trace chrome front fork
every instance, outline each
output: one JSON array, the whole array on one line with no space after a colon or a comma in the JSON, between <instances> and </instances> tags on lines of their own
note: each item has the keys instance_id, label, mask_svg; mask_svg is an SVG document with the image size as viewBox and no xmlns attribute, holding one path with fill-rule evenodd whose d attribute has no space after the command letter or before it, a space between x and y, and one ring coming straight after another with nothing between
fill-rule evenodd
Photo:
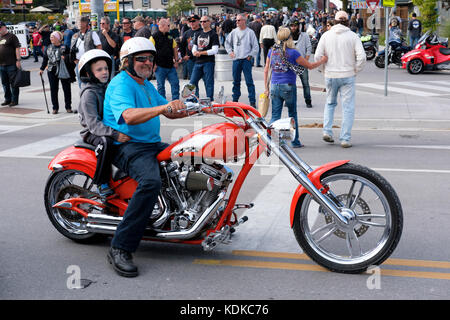
<instances>
[{"instance_id":1,"label":"chrome front fork","mask_svg":"<svg viewBox=\"0 0 450 320\"><path fill-rule=\"evenodd\" d=\"M303 161L287 143L283 141L279 145L273 141L267 134L267 130L260 127L261 124L267 128L269 125L263 118L255 120L250 118L247 120L250 125L267 145L270 149L290 171L297 181L304 187L325 210L332 214L339 223L343 226L348 226L353 219L355 215L352 210L342 210L326 195L322 194L322 190L317 189L308 177L307 175L314 170L304 161Z\"/></svg>"}]
</instances>

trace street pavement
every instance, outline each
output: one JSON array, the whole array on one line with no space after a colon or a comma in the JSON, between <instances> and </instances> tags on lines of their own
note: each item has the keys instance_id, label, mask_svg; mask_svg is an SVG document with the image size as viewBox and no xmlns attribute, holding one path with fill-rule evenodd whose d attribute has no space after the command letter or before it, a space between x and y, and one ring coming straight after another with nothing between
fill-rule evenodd
<instances>
[{"instance_id":1,"label":"street pavement","mask_svg":"<svg viewBox=\"0 0 450 320\"><path fill-rule=\"evenodd\" d=\"M385 98L383 88L384 72L369 61L357 79L356 114L351 149L342 149L338 144L328 145L321 141L322 116L326 98L323 88L323 75L316 70L310 71L313 108L305 108L299 80L298 103L301 142L306 146L296 152L313 167L338 159L348 159L375 169L389 180L399 195L404 209L405 221L404 231L398 248L381 269L381 288L369 288L369 275L344 275L327 272L308 260L302 253L289 226L290 200L297 184L286 169L264 156L249 175L237 202L254 202L256 207L238 214L249 216L249 221L239 227L230 245L222 245L212 252L203 252L199 247L147 242L142 244L135 256L142 275L135 279L118 278L106 262L107 242L96 245L84 246L65 239L49 224L43 204L43 190L48 173L47 164L58 152L78 139L80 128L77 115L66 113L62 104L58 115L47 114L40 78L37 73L38 65L29 60L24 62L24 69L33 70L31 87L21 89L19 107L0 107L0 177L5 187L0 199L3 220L0 224L0 299L289 299L448 299L450 274L448 242L448 202L450 165L450 73L434 72L413 76L397 67L389 67L389 93ZM164 141L172 142L192 130L219 120L206 116L170 121L162 118L161 134ZM85 286L83 290L67 289L72 266L80 266ZM257 95L263 91L263 68L254 68L254 76ZM226 96L231 98L232 81L215 81L216 95L222 85ZM77 108L79 97L77 84L72 84L73 108ZM241 89L243 102L249 102L244 80ZM336 111L336 126L340 125L340 105ZM240 164L230 163L230 168L237 171ZM200 81L200 95L204 96L204 86ZM50 94L46 92L51 112ZM47 90L49 79L44 74ZM171 92L168 84L165 92Z\"/></svg>"}]
</instances>

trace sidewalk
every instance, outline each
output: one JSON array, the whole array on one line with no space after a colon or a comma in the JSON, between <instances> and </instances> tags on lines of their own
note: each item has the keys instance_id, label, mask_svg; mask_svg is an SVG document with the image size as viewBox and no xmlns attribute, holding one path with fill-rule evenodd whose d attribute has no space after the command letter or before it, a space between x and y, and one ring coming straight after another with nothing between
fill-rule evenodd
<instances>
[{"instance_id":1,"label":"sidewalk","mask_svg":"<svg viewBox=\"0 0 450 320\"><path fill-rule=\"evenodd\" d=\"M405 95L390 93L387 97L383 95L356 91L356 105L354 129L373 129L450 130L450 99L441 97L412 97ZM15 118L19 118L26 122L26 119L34 119L34 121L73 117L78 121L78 115L66 114L63 104L63 93L60 87L60 113L56 115L47 114L42 86L36 79L32 79L32 87L21 88L19 105L15 107L0 107L0 121ZM301 82L297 80L298 92L298 100L299 121L302 128L316 128L321 126L326 96L323 83L320 82L323 76L315 70L310 73L310 82L313 108L307 109L304 102ZM254 68L254 75L257 98L264 91L263 68ZM232 91L232 81L215 81L215 96L223 85L226 99L231 101ZM79 99L79 91L77 83L72 83L72 109L77 110ZM241 80L241 102L248 103L248 94L244 79ZM339 103L335 113L335 124L339 126L341 117L341 108ZM46 87L47 100L51 111L50 93L47 80ZM204 85L202 79L199 83L201 98L205 95ZM189 80L180 80L181 88ZM170 87L167 83L166 92L170 94ZM287 111L285 107L282 117L287 116ZM270 109L266 118L270 120ZM156 81L151 82L156 86Z\"/></svg>"}]
</instances>

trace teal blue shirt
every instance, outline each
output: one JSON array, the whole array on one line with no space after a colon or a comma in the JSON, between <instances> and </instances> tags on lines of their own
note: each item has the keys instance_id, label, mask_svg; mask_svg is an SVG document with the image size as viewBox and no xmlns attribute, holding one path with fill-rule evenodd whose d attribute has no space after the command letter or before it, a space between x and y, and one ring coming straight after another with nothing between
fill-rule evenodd
<instances>
[{"instance_id":1,"label":"teal blue shirt","mask_svg":"<svg viewBox=\"0 0 450 320\"><path fill-rule=\"evenodd\" d=\"M127 109L132 108L150 108L167 104L167 100L160 95L155 88L149 81L145 80L143 85L138 84L127 72L123 71L112 79L106 90L104 105L103 123L108 126L131 137L131 142L152 143L161 142L160 131L160 121L159 116L153 118L141 124L131 125L126 124L121 114Z\"/></svg>"}]
</instances>

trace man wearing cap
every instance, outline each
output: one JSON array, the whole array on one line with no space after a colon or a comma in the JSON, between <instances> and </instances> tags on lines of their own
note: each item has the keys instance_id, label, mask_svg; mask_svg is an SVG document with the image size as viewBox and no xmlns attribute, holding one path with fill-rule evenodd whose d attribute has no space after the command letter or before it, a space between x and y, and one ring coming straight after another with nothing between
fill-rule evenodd
<instances>
[{"instance_id":1,"label":"man wearing cap","mask_svg":"<svg viewBox=\"0 0 450 320\"><path fill-rule=\"evenodd\" d=\"M191 29L184 32L180 45L180 51L183 61L185 61L187 65L188 78L191 78L192 72L196 59L192 52L193 45L193 41L197 34L203 30L200 27L200 17L197 15L191 15L188 20L190 25Z\"/></svg>"},{"instance_id":2,"label":"man wearing cap","mask_svg":"<svg viewBox=\"0 0 450 320\"><path fill-rule=\"evenodd\" d=\"M143 16L137 16L133 19L132 20L133 24L133 28L136 30L135 37L143 37L149 39L152 35L151 29L147 26L146 22Z\"/></svg>"},{"instance_id":3,"label":"man wearing cap","mask_svg":"<svg viewBox=\"0 0 450 320\"><path fill-rule=\"evenodd\" d=\"M332 128L335 109L337 105L337 98L339 92L341 96L342 106L342 121L340 139L342 148L347 148L351 147L351 131L354 119L355 97L355 75L362 70L366 60L366 55L361 42L357 34L351 31L349 27L348 14L344 11L338 11L335 16L336 24L321 36L315 54L315 60L318 61L324 55L328 57L328 61L324 65L324 73L326 85L327 99L324 111L323 140L330 143L334 143Z\"/></svg>"},{"instance_id":4,"label":"man wearing cap","mask_svg":"<svg viewBox=\"0 0 450 320\"><path fill-rule=\"evenodd\" d=\"M18 105L19 93L19 87L12 87L12 82L17 71L17 69L21 69L20 43L17 37L13 34L9 33L5 23L0 21L0 72L5 101L0 105L4 106L9 105L10 107Z\"/></svg>"},{"instance_id":5,"label":"man wearing cap","mask_svg":"<svg viewBox=\"0 0 450 320\"><path fill-rule=\"evenodd\" d=\"M211 19L207 16L203 16L200 20L203 30L198 33L194 39L192 52L196 59L191 78L190 83L196 85L196 95L199 96L198 82L202 77L204 82L207 96L212 102L214 99L214 79L215 55L218 51L220 45L218 36L215 31L211 27Z\"/></svg>"}]
</instances>

